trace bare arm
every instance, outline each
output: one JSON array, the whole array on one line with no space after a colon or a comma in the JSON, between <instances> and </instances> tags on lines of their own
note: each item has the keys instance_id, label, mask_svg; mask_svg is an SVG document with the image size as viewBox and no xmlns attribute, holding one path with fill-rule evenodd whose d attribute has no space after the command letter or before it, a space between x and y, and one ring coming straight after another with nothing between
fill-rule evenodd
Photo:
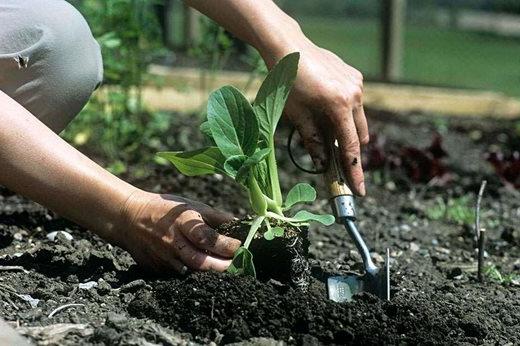
<instances>
[{"instance_id":1,"label":"bare arm","mask_svg":"<svg viewBox=\"0 0 520 346\"><path fill-rule=\"evenodd\" d=\"M327 163L328 152L325 138L334 137L338 140L340 146L344 171L352 189L357 195L365 195L363 171L360 162L360 145L368 143L369 138L368 129L362 102L363 80L361 73L344 62L334 54L313 44L303 33L297 23L280 9L270 0L186 0L187 4L213 19L235 35L257 49L269 67L288 53L299 51L301 56L297 79L284 112L300 132L306 147L319 169ZM335 129L332 133L325 129Z\"/></svg>"},{"instance_id":2,"label":"bare arm","mask_svg":"<svg viewBox=\"0 0 520 346\"><path fill-rule=\"evenodd\" d=\"M0 169L0 184L22 194L97 233L104 238L130 251L136 260L157 270L181 270L185 265L194 269L207 269L225 270L230 263L229 259L241 242L217 234L208 224L215 225L226 220L231 216L216 211L200 203L169 195L157 195L140 190L109 173L68 144L24 108L0 90Z\"/></svg>"},{"instance_id":3,"label":"bare arm","mask_svg":"<svg viewBox=\"0 0 520 346\"><path fill-rule=\"evenodd\" d=\"M116 224L120 219L121 210L127 199L136 189L106 171L68 144L30 113L4 93L0 91L0 144L0 183L38 202L86 227L97 230L104 237L111 240Z\"/></svg>"}]
</instances>

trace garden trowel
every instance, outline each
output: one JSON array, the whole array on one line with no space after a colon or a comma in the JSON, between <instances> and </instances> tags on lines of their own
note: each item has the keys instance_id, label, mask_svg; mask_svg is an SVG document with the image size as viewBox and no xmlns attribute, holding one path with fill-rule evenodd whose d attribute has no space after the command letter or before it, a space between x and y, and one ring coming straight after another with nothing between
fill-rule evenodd
<instances>
[{"instance_id":1,"label":"garden trowel","mask_svg":"<svg viewBox=\"0 0 520 346\"><path fill-rule=\"evenodd\" d=\"M386 300L390 300L389 251L386 251L385 266L382 268L377 267L372 261L369 250L355 224L356 216L354 197L343 176L339 167L338 149L337 145L333 145L331 151L331 156L329 168L325 175L331 198L330 201L337 223L343 225L354 242L362 258L365 272L363 275L353 274L345 276L337 276L329 277L327 282L329 298L334 301L339 302L351 301L354 294L361 292L368 292Z\"/></svg>"}]
</instances>

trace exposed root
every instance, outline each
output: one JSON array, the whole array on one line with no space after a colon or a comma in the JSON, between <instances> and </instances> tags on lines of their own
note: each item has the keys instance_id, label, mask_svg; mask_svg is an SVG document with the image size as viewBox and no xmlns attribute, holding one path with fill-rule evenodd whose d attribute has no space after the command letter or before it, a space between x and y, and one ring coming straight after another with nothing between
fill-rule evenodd
<instances>
[{"instance_id":1,"label":"exposed root","mask_svg":"<svg viewBox=\"0 0 520 346\"><path fill-rule=\"evenodd\" d=\"M48 316L48 318L52 318L54 315L63 310L68 308L73 307L85 306L85 304L73 303L69 304L66 304L59 307L52 311Z\"/></svg>"},{"instance_id":2,"label":"exposed root","mask_svg":"<svg viewBox=\"0 0 520 346\"><path fill-rule=\"evenodd\" d=\"M21 266L0 266L0 271L23 271L24 273L28 273L30 272Z\"/></svg>"}]
</instances>

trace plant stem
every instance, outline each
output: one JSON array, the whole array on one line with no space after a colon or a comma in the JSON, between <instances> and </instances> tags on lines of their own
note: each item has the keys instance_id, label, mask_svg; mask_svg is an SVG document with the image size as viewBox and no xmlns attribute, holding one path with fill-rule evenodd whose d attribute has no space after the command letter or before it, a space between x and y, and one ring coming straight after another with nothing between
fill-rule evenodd
<instances>
[{"instance_id":1,"label":"plant stem","mask_svg":"<svg viewBox=\"0 0 520 346\"><path fill-rule=\"evenodd\" d=\"M268 218L265 218L264 220L266 225L267 231L271 231L271 226L269 221Z\"/></svg>"},{"instance_id":2,"label":"plant stem","mask_svg":"<svg viewBox=\"0 0 520 346\"><path fill-rule=\"evenodd\" d=\"M274 136L271 136L270 143L270 148L271 150L268 155L267 160L269 175L271 186L272 199L275 201L277 205L281 206L283 202L282 197L279 180L277 168L277 164L275 154L274 140Z\"/></svg>"},{"instance_id":3,"label":"plant stem","mask_svg":"<svg viewBox=\"0 0 520 346\"><path fill-rule=\"evenodd\" d=\"M277 219L278 220L292 224L296 224L299 225L307 223L302 221L291 218L286 217L282 215L268 211L267 211L265 216L269 218Z\"/></svg>"},{"instance_id":4,"label":"plant stem","mask_svg":"<svg viewBox=\"0 0 520 346\"><path fill-rule=\"evenodd\" d=\"M261 190L256 179L253 174L250 174L248 181L248 189L250 198L251 206L253 210L256 214L260 216L264 216L267 210L267 202L264 195Z\"/></svg>"},{"instance_id":5,"label":"plant stem","mask_svg":"<svg viewBox=\"0 0 520 346\"><path fill-rule=\"evenodd\" d=\"M265 216L258 216L258 217L254 219L249 231L248 235L243 245L243 247L247 249L249 246L258 229L259 229L262 223L265 218Z\"/></svg>"},{"instance_id":6,"label":"plant stem","mask_svg":"<svg viewBox=\"0 0 520 346\"><path fill-rule=\"evenodd\" d=\"M267 196L264 195L264 197L267 203L267 209L281 216L284 216L283 211L283 209L272 199Z\"/></svg>"}]
</instances>

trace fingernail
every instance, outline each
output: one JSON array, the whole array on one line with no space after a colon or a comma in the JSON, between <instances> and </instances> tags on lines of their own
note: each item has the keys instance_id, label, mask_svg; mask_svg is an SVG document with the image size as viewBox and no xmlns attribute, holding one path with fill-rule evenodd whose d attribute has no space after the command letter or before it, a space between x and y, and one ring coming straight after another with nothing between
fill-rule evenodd
<instances>
[{"instance_id":1,"label":"fingernail","mask_svg":"<svg viewBox=\"0 0 520 346\"><path fill-rule=\"evenodd\" d=\"M365 196L366 192L365 185L364 181L362 182L358 185L358 192L359 192L361 196Z\"/></svg>"}]
</instances>

